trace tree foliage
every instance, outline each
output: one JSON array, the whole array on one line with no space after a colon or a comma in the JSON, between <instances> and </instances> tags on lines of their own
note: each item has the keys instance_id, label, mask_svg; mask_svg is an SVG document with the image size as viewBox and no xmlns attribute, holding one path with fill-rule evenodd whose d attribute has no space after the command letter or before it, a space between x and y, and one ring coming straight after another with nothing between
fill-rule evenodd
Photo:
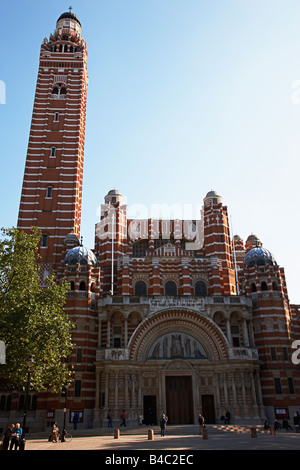
<instances>
[{"instance_id":1,"label":"tree foliage","mask_svg":"<svg viewBox=\"0 0 300 470\"><path fill-rule=\"evenodd\" d=\"M58 285L53 276L47 277L47 287L42 287L40 281L38 248L42 234L34 227L30 235L11 227L11 229L2 229L2 238L0 242L0 339L6 344L6 365L0 365L0 389L21 389L26 382L27 368L26 361L30 355L34 356L35 363L31 371L31 387L38 391L47 390L58 392L70 379L71 371L67 363L67 359L73 347L71 336L73 325L63 309L65 302L68 288L65 283Z\"/></svg>"}]
</instances>

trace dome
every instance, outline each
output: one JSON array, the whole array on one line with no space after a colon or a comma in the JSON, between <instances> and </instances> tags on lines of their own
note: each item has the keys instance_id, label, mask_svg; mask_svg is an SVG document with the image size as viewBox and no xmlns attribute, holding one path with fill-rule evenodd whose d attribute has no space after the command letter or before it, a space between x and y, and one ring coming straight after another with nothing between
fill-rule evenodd
<instances>
[{"instance_id":1,"label":"dome","mask_svg":"<svg viewBox=\"0 0 300 470\"><path fill-rule=\"evenodd\" d=\"M117 203L122 204L123 202L123 198L120 192L116 189L111 189L105 197L105 203L108 204L115 204Z\"/></svg>"},{"instance_id":2,"label":"dome","mask_svg":"<svg viewBox=\"0 0 300 470\"><path fill-rule=\"evenodd\" d=\"M71 12L66 12L64 13L58 18L57 22L58 22L63 19L71 19L77 22L80 26L81 28L81 24L77 16Z\"/></svg>"},{"instance_id":3,"label":"dome","mask_svg":"<svg viewBox=\"0 0 300 470\"><path fill-rule=\"evenodd\" d=\"M212 190L207 193L205 198L204 199L204 205L206 206L210 206L212 203L213 205L222 203L222 197L215 191Z\"/></svg>"},{"instance_id":4,"label":"dome","mask_svg":"<svg viewBox=\"0 0 300 470\"><path fill-rule=\"evenodd\" d=\"M247 251L249 251L254 248L258 247L262 247L262 244L259 238L254 234L250 234L247 239L245 244L246 250Z\"/></svg>"},{"instance_id":5,"label":"dome","mask_svg":"<svg viewBox=\"0 0 300 470\"><path fill-rule=\"evenodd\" d=\"M72 232L67 235L64 240L64 243L68 245L78 246L80 243L78 238L76 234Z\"/></svg>"},{"instance_id":6,"label":"dome","mask_svg":"<svg viewBox=\"0 0 300 470\"><path fill-rule=\"evenodd\" d=\"M70 266L79 264L82 265L86 265L96 267L97 265L97 260L94 254L91 250L86 248L83 246L77 246L68 251L66 255L64 260L64 264Z\"/></svg>"},{"instance_id":7,"label":"dome","mask_svg":"<svg viewBox=\"0 0 300 470\"><path fill-rule=\"evenodd\" d=\"M256 266L265 266L269 265L273 266L277 264L275 259L272 253L268 250L264 248L260 247L257 247L252 249L245 254L244 261L244 267L246 268L250 268Z\"/></svg>"}]
</instances>

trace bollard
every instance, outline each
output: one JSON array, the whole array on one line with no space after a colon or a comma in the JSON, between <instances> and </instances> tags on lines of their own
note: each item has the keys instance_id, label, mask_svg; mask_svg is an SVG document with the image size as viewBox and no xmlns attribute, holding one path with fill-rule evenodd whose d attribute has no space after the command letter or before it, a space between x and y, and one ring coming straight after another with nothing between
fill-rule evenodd
<instances>
[{"instance_id":1,"label":"bollard","mask_svg":"<svg viewBox=\"0 0 300 470\"><path fill-rule=\"evenodd\" d=\"M203 428L202 435L203 439L208 439L208 433L206 428Z\"/></svg>"},{"instance_id":2,"label":"bollard","mask_svg":"<svg viewBox=\"0 0 300 470\"><path fill-rule=\"evenodd\" d=\"M150 430L149 428L148 433L148 440L154 440L154 434L153 430Z\"/></svg>"},{"instance_id":3,"label":"bollard","mask_svg":"<svg viewBox=\"0 0 300 470\"><path fill-rule=\"evenodd\" d=\"M115 429L114 432L114 439L119 439L120 435L120 430L119 429Z\"/></svg>"},{"instance_id":4,"label":"bollard","mask_svg":"<svg viewBox=\"0 0 300 470\"><path fill-rule=\"evenodd\" d=\"M275 427L274 426L270 426L270 433L271 435L275 435Z\"/></svg>"},{"instance_id":5,"label":"bollard","mask_svg":"<svg viewBox=\"0 0 300 470\"><path fill-rule=\"evenodd\" d=\"M251 433L251 438L256 438L257 437L257 433L256 428L251 427L253 428L250 429Z\"/></svg>"}]
</instances>

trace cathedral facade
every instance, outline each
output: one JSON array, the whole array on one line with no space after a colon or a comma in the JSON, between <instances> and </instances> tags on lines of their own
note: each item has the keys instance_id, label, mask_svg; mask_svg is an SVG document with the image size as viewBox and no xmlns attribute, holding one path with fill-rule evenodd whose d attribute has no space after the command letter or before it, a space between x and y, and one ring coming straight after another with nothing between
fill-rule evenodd
<instances>
[{"instance_id":1,"label":"cathedral facade","mask_svg":"<svg viewBox=\"0 0 300 470\"><path fill-rule=\"evenodd\" d=\"M245 240L231 234L227 208L219 194L213 190L202 195L203 205L197 220L129 219L122 194L114 188L104 198L99 222L95 226L95 245L89 248L83 246L80 237L81 208L86 102L88 84L86 44L82 38L80 20L70 11L59 16L54 33L41 46L40 61L17 228L29 231L34 224L41 229L41 282L45 282L49 273L55 272L58 279L67 279L70 285L65 309L76 326L73 334L75 347L70 359L75 371L74 378L64 397L48 393L31 393L33 405L26 416L30 432L45 429L54 421L61 422L65 405L69 422L77 412L81 429L107 426L107 415L111 413L114 426L119 426L124 409L128 425L137 425L141 419L147 424L156 424L163 413L167 414L170 424L195 424L200 411L208 423L220 423L229 410L232 423L261 423L265 420L286 417L291 420L300 407L300 372L291 359L293 341L300 338L299 307L290 305L284 271L270 251L264 248L259 238L252 234ZM10 405L9 419L16 420L19 412L17 396Z\"/></svg>"}]
</instances>

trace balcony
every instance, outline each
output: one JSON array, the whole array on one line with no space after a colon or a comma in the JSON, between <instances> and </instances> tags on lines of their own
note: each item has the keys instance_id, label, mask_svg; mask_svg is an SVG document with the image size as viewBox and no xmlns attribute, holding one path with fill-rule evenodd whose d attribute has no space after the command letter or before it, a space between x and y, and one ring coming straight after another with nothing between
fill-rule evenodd
<instances>
[{"instance_id":1,"label":"balcony","mask_svg":"<svg viewBox=\"0 0 300 470\"><path fill-rule=\"evenodd\" d=\"M155 311L167 308L191 308L200 311L204 311L206 306L211 306L216 304L221 305L230 305L252 307L252 299L241 296L196 296L188 295L166 296L162 295L140 296L133 296L125 295L123 296L109 296L99 299L98 303L98 307L102 307L120 305L126 306L127 305L138 305L149 306L150 313L154 313Z\"/></svg>"}]
</instances>

